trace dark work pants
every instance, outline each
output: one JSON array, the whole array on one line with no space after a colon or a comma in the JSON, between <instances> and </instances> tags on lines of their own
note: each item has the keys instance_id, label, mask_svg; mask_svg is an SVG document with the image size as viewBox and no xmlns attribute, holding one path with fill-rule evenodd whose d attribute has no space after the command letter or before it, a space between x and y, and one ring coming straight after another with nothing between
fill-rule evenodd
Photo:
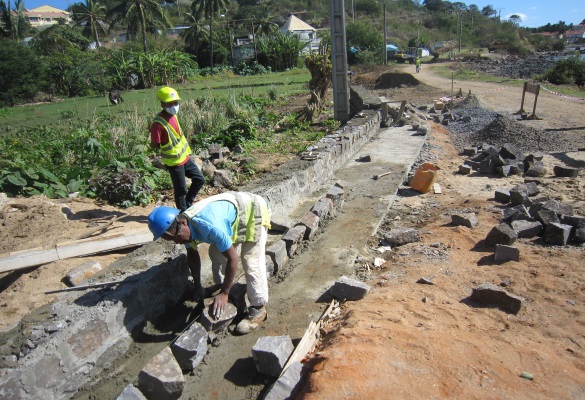
<instances>
[{"instance_id":1,"label":"dark work pants","mask_svg":"<svg viewBox=\"0 0 585 400\"><path fill-rule=\"evenodd\" d=\"M184 165L172 167L168 166L166 167L170 174L173 185L175 202L177 208L182 212L191 206L195 198L199 191L205 183L205 178L195 163L189 158L188 162ZM186 177L191 179L191 185L187 191Z\"/></svg>"}]
</instances>

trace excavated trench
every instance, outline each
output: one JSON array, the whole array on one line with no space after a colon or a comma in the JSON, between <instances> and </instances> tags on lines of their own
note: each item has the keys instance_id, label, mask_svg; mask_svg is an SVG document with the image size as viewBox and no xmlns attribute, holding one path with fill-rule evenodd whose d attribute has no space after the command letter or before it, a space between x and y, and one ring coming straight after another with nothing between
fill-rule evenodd
<instances>
[{"instance_id":1,"label":"excavated trench","mask_svg":"<svg viewBox=\"0 0 585 400\"><path fill-rule=\"evenodd\" d=\"M336 135L329 137L315 151L319 156L318 160L297 161L284 165L274 174L245 188L269 198L275 215L297 221L336 184L343 187L343 199L331 217L321 223L314 238L301 243L297 252L269 281L269 318L259 329L246 336L234 336L228 331L214 337L203 361L195 370L185 375L185 383L181 399L251 399L260 397L275 379L257 373L250 350L259 337L289 335L296 345L312 320L317 320L330 298L327 290L338 277L355 273L356 258L368 253L368 245L391 204L398 189L415 160L425 139L406 127L380 129L380 113L372 110L350 123ZM19 348L26 340L36 340L33 351L21 359L19 366L0 377L0 392L3 398L59 398L92 399L116 398L128 384L136 384L138 373L151 358L159 353L199 316L203 306L189 300L192 288L182 246L160 241L145 245L108 267L99 280L124 279L124 283L113 289L99 289L83 293L64 293L55 304L44 307L2 333L3 351ZM209 267L204 260L204 284L211 284ZM357 161L358 154L369 154L372 161L367 163ZM274 231L268 242L278 241L282 234ZM373 175L393 172L379 180L374 180Z\"/></svg>"}]
</instances>

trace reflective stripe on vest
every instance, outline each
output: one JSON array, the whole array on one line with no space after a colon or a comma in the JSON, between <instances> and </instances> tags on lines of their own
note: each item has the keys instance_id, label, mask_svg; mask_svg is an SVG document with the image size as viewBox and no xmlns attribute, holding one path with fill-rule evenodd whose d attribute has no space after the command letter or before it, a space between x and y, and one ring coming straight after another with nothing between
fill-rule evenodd
<instances>
[{"instance_id":1,"label":"reflective stripe on vest","mask_svg":"<svg viewBox=\"0 0 585 400\"><path fill-rule=\"evenodd\" d=\"M261 236L260 231L261 226L270 228L271 213L265 200L260 196L251 193L243 192L227 192L220 194L211 196L196 203L182 214L187 217L189 222L192 223L192 219L206 206L212 202L219 201L228 201L236 207L236 217L232 225L232 235L230 238L234 244L245 242L257 242ZM194 241L190 243L191 248L196 248L198 241Z\"/></svg>"},{"instance_id":2,"label":"reflective stripe on vest","mask_svg":"<svg viewBox=\"0 0 585 400\"><path fill-rule=\"evenodd\" d=\"M177 133L171 125L165 119L158 115L154 118L154 122L161 124L165 129L168 135L169 140L167 144L161 145L160 149L161 151L161 156L163 164L169 166L174 166L182 164L189 156L191 152L189 145L184 135ZM179 129L181 133L181 127L177 118L177 125Z\"/></svg>"}]
</instances>

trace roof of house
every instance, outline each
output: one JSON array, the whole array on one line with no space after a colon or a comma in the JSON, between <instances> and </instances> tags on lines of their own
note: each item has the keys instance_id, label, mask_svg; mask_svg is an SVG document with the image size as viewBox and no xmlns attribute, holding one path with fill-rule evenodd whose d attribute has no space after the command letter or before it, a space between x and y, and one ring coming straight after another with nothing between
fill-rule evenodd
<instances>
[{"instance_id":1,"label":"roof of house","mask_svg":"<svg viewBox=\"0 0 585 400\"><path fill-rule=\"evenodd\" d=\"M54 16L63 15L68 16L70 13L64 10L59 9L51 6L45 5L32 9L28 10L28 8L24 14L31 15Z\"/></svg>"},{"instance_id":2,"label":"roof of house","mask_svg":"<svg viewBox=\"0 0 585 400\"><path fill-rule=\"evenodd\" d=\"M316 31L316 29L311 26L293 15L291 15L280 29L282 31Z\"/></svg>"}]
</instances>

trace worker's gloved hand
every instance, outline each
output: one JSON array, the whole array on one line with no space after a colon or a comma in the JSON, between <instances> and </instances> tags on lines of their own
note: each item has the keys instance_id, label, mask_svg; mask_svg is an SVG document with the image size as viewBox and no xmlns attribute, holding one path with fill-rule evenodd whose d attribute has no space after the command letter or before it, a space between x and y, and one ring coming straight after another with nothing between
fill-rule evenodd
<instances>
[{"instance_id":1,"label":"worker's gloved hand","mask_svg":"<svg viewBox=\"0 0 585 400\"><path fill-rule=\"evenodd\" d=\"M222 316L225 311L228 300L228 294L221 292L215 296L214 297L212 308L213 317L217 319L218 319Z\"/></svg>"}]
</instances>

